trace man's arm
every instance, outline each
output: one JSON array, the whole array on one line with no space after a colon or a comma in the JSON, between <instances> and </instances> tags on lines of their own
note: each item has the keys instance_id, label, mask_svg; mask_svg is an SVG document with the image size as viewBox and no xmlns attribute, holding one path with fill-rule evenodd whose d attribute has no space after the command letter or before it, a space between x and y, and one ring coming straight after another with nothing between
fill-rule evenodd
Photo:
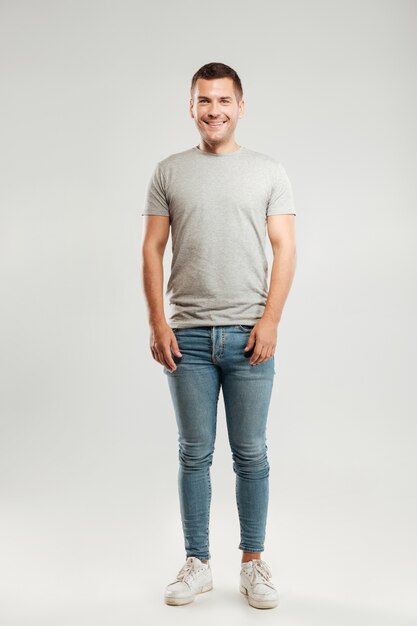
<instances>
[{"instance_id":1,"label":"man's arm","mask_svg":"<svg viewBox=\"0 0 417 626\"><path fill-rule=\"evenodd\" d=\"M162 216L155 216L145 215L145 220L142 247L142 282L148 310L148 321L151 326L160 323L166 322L164 310L163 291L163 259L166 246L169 236L169 231L170 227L169 218Z\"/></svg>"},{"instance_id":2,"label":"man's arm","mask_svg":"<svg viewBox=\"0 0 417 626\"><path fill-rule=\"evenodd\" d=\"M271 272L269 292L264 312L263 317L278 325L280 321L285 302L287 298L294 276L296 265L295 217L293 214L284 214L280 215L272 215L267 218L267 229L273 252L274 257Z\"/></svg>"},{"instance_id":3,"label":"man's arm","mask_svg":"<svg viewBox=\"0 0 417 626\"><path fill-rule=\"evenodd\" d=\"M148 319L151 330L150 346L154 359L167 367L171 371L177 368L172 358L171 344L175 353L180 356L175 336L166 321L164 309L163 286L164 282L163 267L163 259L166 246L169 236L170 222L168 217L155 215L145 215L144 233L142 247L142 282L148 310Z\"/></svg>"},{"instance_id":4,"label":"man's arm","mask_svg":"<svg viewBox=\"0 0 417 626\"><path fill-rule=\"evenodd\" d=\"M263 315L254 327L245 347L245 351L254 350L248 362L252 365L257 365L273 357L275 352L277 337L277 328L281 318L282 312L292 281L295 270L296 262L295 227L295 216L291 214L275 214L267 217L267 228L273 251L274 257L271 274L269 291Z\"/></svg>"}]
</instances>

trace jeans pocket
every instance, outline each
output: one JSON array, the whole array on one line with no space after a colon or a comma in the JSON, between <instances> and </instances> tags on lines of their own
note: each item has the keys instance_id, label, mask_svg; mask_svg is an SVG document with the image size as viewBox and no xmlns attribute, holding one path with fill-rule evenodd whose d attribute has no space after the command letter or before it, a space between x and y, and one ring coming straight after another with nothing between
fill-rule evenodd
<instances>
[{"instance_id":1,"label":"jeans pocket","mask_svg":"<svg viewBox=\"0 0 417 626\"><path fill-rule=\"evenodd\" d=\"M251 332L254 327L254 325L238 325L238 328L243 331L246 332Z\"/></svg>"}]
</instances>

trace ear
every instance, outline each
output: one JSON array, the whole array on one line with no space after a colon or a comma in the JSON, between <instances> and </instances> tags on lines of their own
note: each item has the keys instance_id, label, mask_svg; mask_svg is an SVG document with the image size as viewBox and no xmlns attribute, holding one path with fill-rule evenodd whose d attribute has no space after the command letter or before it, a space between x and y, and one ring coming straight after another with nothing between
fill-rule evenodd
<instances>
[{"instance_id":1,"label":"ear","mask_svg":"<svg viewBox=\"0 0 417 626\"><path fill-rule=\"evenodd\" d=\"M239 112L238 117L241 118L244 116L245 110L245 103L243 99L239 102Z\"/></svg>"}]
</instances>

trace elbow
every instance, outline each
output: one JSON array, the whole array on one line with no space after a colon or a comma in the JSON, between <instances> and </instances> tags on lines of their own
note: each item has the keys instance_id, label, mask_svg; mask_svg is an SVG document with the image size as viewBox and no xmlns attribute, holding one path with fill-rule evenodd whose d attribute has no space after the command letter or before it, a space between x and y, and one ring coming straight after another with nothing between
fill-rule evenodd
<instances>
[{"instance_id":1,"label":"elbow","mask_svg":"<svg viewBox=\"0 0 417 626\"><path fill-rule=\"evenodd\" d=\"M289 240L280 240L273 243L272 246L273 255L281 254L287 257L294 257L294 260L296 260L297 253L295 240Z\"/></svg>"},{"instance_id":2,"label":"elbow","mask_svg":"<svg viewBox=\"0 0 417 626\"><path fill-rule=\"evenodd\" d=\"M163 257L166 245L165 243L156 241L147 241L145 240L142 245L142 256L144 259L149 256L153 257L158 256Z\"/></svg>"}]
</instances>

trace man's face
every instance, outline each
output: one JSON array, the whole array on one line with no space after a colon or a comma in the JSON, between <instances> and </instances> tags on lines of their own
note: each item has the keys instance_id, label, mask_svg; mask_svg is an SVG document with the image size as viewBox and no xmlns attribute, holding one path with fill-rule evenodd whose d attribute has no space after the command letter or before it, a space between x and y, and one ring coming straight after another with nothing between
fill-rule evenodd
<instances>
[{"instance_id":1,"label":"man's face","mask_svg":"<svg viewBox=\"0 0 417 626\"><path fill-rule=\"evenodd\" d=\"M235 93L232 78L210 79L198 79L195 87L194 96L190 101L190 112L195 121L197 127L203 141L210 145L226 144L233 140L234 131L239 118L243 117L244 109L244 101L238 102Z\"/></svg>"}]
</instances>

